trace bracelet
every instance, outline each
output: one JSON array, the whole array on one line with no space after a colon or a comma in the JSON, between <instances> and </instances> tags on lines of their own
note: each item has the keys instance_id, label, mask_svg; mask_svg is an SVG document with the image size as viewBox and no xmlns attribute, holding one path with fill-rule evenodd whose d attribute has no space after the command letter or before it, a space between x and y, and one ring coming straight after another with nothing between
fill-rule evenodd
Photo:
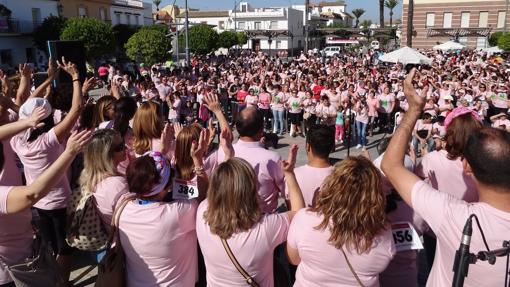
<instances>
[{"instance_id":1,"label":"bracelet","mask_svg":"<svg viewBox=\"0 0 510 287\"><path fill-rule=\"evenodd\" d=\"M73 79L72 81L74 84L75 81L79 81L79 78L75 78L77 79Z\"/></svg>"},{"instance_id":2,"label":"bracelet","mask_svg":"<svg viewBox=\"0 0 510 287\"><path fill-rule=\"evenodd\" d=\"M205 170L203 165L201 166L194 167L194 171L197 176L201 176L205 174Z\"/></svg>"}]
</instances>

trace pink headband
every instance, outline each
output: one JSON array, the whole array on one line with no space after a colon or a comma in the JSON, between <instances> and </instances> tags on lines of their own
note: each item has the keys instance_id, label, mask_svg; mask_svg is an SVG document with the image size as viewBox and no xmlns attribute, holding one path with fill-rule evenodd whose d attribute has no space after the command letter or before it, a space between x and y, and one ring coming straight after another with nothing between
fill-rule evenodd
<instances>
[{"instance_id":1,"label":"pink headband","mask_svg":"<svg viewBox=\"0 0 510 287\"><path fill-rule=\"evenodd\" d=\"M444 122L444 125L447 130L448 127L455 118L461 116L461 115L470 114L472 118L480 122L482 122L482 120L475 110L474 112L474 110L464 107L458 107L454 109L447 115L447 116Z\"/></svg>"},{"instance_id":2,"label":"pink headband","mask_svg":"<svg viewBox=\"0 0 510 287\"><path fill-rule=\"evenodd\" d=\"M154 196L160 193L164 189L168 182L170 178L171 172L171 168L169 163L165 157L160 152L156 151L150 151L144 154L144 156L147 155L153 159L155 163L156 168L160 175L160 181L156 184L154 184L151 190L148 194L143 194L143 197L149 197Z\"/></svg>"}]
</instances>

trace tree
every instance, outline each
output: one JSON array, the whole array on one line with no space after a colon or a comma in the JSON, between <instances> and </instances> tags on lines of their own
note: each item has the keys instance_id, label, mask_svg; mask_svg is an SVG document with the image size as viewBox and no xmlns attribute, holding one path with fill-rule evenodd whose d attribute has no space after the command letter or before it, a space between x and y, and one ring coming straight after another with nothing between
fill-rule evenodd
<instances>
[{"instance_id":1,"label":"tree","mask_svg":"<svg viewBox=\"0 0 510 287\"><path fill-rule=\"evenodd\" d=\"M189 28L188 35L189 47L191 52L198 55L202 55L207 54L211 52L217 48L218 41L219 37L217 32L211 27L205 24L199 24L201 25L196 25ZM179 40L181 41L183 36L181 36Z\"/></svg>"},{"instance_id":2,"label":"tree","mask_svg":"<svg viewBox=\"0 0 510 287\"><path fill-rule=\"evenodd\" d=\"M356 19L355 26L356 29L359 25L359 20L361 16L365 13L365 10L360 8L352 10L352 13Z\"/></svg>"},{"instance_id":3,"label":"tree","mask_svg":"<svg viewBox=\"0 0 510 287\"><path fill-rule=\"evenodd\" d=\"M135 34L138 30L139 29L133 26L123 24L119 24L112 27L112 31L113 31L117 48L122 49L123 49L125 44L127 43L131 36Z\"/></svg>"},{"instance_id":4,"label":"tree","mask_svg":"<svg viewBox=\"0 0 510 287\"><path fill-rule=\"evenodd\" d=\"M114 48L114 44L115 40L111 25L98 20L94 18L84 17L86 18L73 18L68 20L66 25L61 34L61 40L77 40L82 41L85 47L87 57L90 59L97 58L112 52Z\"/></svg>"},{"instance_id":5,"label":"tree","mask_svg":"<svg viewBox=\"0 0 510 287\"><path fill-rule=\"evenodd\" d=\"M408 7L407 24L407 28L406 35L407 33L406 43L408 47L412 47L413 27L414 6L414 0L409 0Z\"/></svg>"},{"instance_id":6,"label":"tree","mask_svg":"<svg viewBox=\"0 0 510 287\"><path fill-rule=\"evenodd\" d=\"M157 9L158 12L159 10L159 5L161 4L161 0L153 0L153 2Z\"/></svg>"},{"instance_id":7,"label":"tree","mask_svg":"<svg viewBox=\"0 0 510 287\"><path fill-rule=\"evenodd\" d=\"M10 17L12 13L12 11L5 6L1 4L0 5L0 16Z\"/></svg>"},{"instance_id":8,"label":"tree","mask_svg":"<svg viewBox=\"0 0 510 287\"><path fill-rule=\"evenodd\" d=\"M395 9L398 4L398 0L386 0L385 4L384 4L386 8L388 8L390 11L390 27L392 27L393 23L393 14L394 16L393 10Z\"/></svg>"},{"instance_id":9,"label":"tree","mask_svg":"<svg viewBox=\"0 0 510 287\"><path fill-rule=\"evenodd\" d=\"M385 0L379 0L379 16L380 28L384 28L385 25L384 20L384 14Z\"/></svg>"},{"instance_id":10,"label":"tree","mask_svg":"<svg viewBox=\"0 0 510 287\"><path fill-rule=\"evenodd\" d=\"M168 52L171 48L171 44L167 37L165 32L160 29L149 26L150 27L144 27L132 35L124 46L126 50L126 54L132 61L142 62L148 66L150 66L156 63L164 62L168 57Z\"/></svg>"},{"instance_id":11,"label":"tree","mask_svg":"<svg viewBox=\"0 0 510 287\"><path fill-rule=\"evenodd\" d=\"M230 48L237 44L238 42L238 38L236 32L230 31L225 31L221 33L220 32L218 39L218 48L222 47L223 48Z\"/></svg>"},{"instance_id":12,"label":"tree","mask_svg":"<svg viewBox=\"0 0 510 287\"><path fill-rule=\"evenodd\" d=\"M33 35L35 45L39 50L43 51L47 51L47 41L54 40L60 40L60 35L64 28L65 28L67 19L63 17L59 16L53 16L53 15L44 19L40 26L35 29Z\"/></svg>"},{"instance_id":13,"label":"tree","mask_svg":"<svg viewBox=\"0 0 510 287\"><path fill-rule=\"evenodd\" d=\"M510 33L506 33L502 35L501 35L498 40L497 44L499 48L505 51L510 51Z\"/></svg>"},{"instance_id":14,"label":"tree","mask_svg":"<svg viewBox=\"0 0 510 287\"><path fill-rule=\"evenodd\" d=\"M237 37L238 41L237 44L243 46L241 45L245 45L248 41L248 36L243 32L239 32L237 33Z\"/></svg>"},{"instance_id":15,"label":"tree","mask_svg":"<svg viewBox=\"0 0 510 287\"><path fill-rule=\"evenodd\" d=\"M364 27L362 28L362 32L366 37L367 41L369 41L371 37L371 33L370 26L372 25L372 21L370 20L365 20L361 23L360 27Z\"/></svg>"},{"instance_id":16,"label":"tree","mask_svg":"<svg viewBox=\"0 0 510 287\"><path fill-rule=\"evenodd\" d=\"M496 46L498 45L498 41L500 37L504 35L505 34L501 31L499 31L491 34L489 38L489 43L492 48L492 46Z\"/></svg>"},{"instance_id":17,"label":"tree","mask_svg":"<svg viewBox=\"0 0 510 287\"><path fill-rule=\"evenodd\" d=\"M348 28L348 26L343 23L333 23L335 22L331 23L328 25L326 26L329 28Z\"/></svg>"}]
</instances>

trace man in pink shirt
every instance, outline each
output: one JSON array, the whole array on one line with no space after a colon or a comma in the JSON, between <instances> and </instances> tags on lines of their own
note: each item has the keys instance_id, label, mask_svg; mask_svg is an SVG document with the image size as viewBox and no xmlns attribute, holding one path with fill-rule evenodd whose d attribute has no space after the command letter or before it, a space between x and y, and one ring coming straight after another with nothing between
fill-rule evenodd
<instances>
[{"instance_id":1,"label":"man in pink shirt","mask_svg":"<svg viewBox=\"0 0 510 287\"><path fill-rule=\"evenodd\" d=\"M334 169L329 162L329 155L335 146L334 136L328 127L323 125L319 125L310 129L307 135L305 149L307 154L308 162L307 164L297 168L294 171L295 174L303 195L305 206L312 206L314 195L318 191L324 180Z\"/></svg>"},{"instance_id":2,"label":"man in pink shirt","mask_svg":"<svg viewBox=\"0 0 510 287\"><path fill-rule=\"evenodd\" d=\"M428 224L437 236L437 246L435 260L426 286L451 286L454 274L452 270L456 251L460 246L463 229L467 219L472 214L476 215L480 222L487 240L488 248L495 249L501 248L503 240L507 240L510 233L510 178L507 174L510 170L510 135L504 131L488 128L475 132L471 135L464 153L463 165L466 173L474 178L480 197L480 202L469 204L448 194L434 189L404 167L403 161L407 146L411 136L413 127L422 111L428 86L423 88L422 95L416 95L412 82L417 70L413 69L408 76L405 82L404 91L409 103L409 109L394 135L382 161L382 169L405 202L411 206ZM487 262L479 261L469 267L469 272L464 282L464 286L502 286L506 272L505 261L498 259L495 264L491 265ZM474 227L470 248L471 252L486 251L479 229Z\"/></svg>"},{"instance_id":3,"label":"man in pink shirt","mask_svg":"<svg viewBox=\"0 0 510 287\"><path fill-rule=\"evenodd\" d=\"M262 210L266 213L274 213L277 208L279 194L283 197L285 190L285 186L284 175L279 165L281 158L278 153L265 149L260 142L263 136L263 117L261 112L254 108L249 107L241 111L236 122L236 128L240 137L237 143L233 145L235 152L235 156L243 159L250 163L254 169L259 181L259 188L258 192L260 196ZM211 171L220 163L224 161L224 151L218 150L215 155L211 155L206 163L206 168Z\"/></svg>"}]
</instances>

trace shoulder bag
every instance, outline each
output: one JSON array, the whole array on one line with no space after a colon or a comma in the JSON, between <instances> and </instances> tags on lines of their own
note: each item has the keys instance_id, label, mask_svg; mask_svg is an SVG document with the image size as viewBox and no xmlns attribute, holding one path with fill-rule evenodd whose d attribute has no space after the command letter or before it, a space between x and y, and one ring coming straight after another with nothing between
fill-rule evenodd
<instances>
[{"instance_id":1,"label":"shoulder bag","mask_svg":"<svg viewBox=\"0 0 510 287\"><path fill-rule=\"evenodd\" d=\"M360 287L365 287L363 283L361 281L357 274L353 268L343 248L340 248L343 254L349 268L351 272L355 278Z\"/></svg>"},{"instance_id":2,"label":"shoulder bag","mask_svg":"<svg viewBox=\"0 0 510 287\"><path fill-rule=\"evenodd\" d=\"M231 250L226 240L222 238L221 240L224 248L229 258L234 265L237 270L245 279L247 284L252 287L260 287L260 286L243 268L239 263L234 255Z\"/></svg>"}]
</instances>

